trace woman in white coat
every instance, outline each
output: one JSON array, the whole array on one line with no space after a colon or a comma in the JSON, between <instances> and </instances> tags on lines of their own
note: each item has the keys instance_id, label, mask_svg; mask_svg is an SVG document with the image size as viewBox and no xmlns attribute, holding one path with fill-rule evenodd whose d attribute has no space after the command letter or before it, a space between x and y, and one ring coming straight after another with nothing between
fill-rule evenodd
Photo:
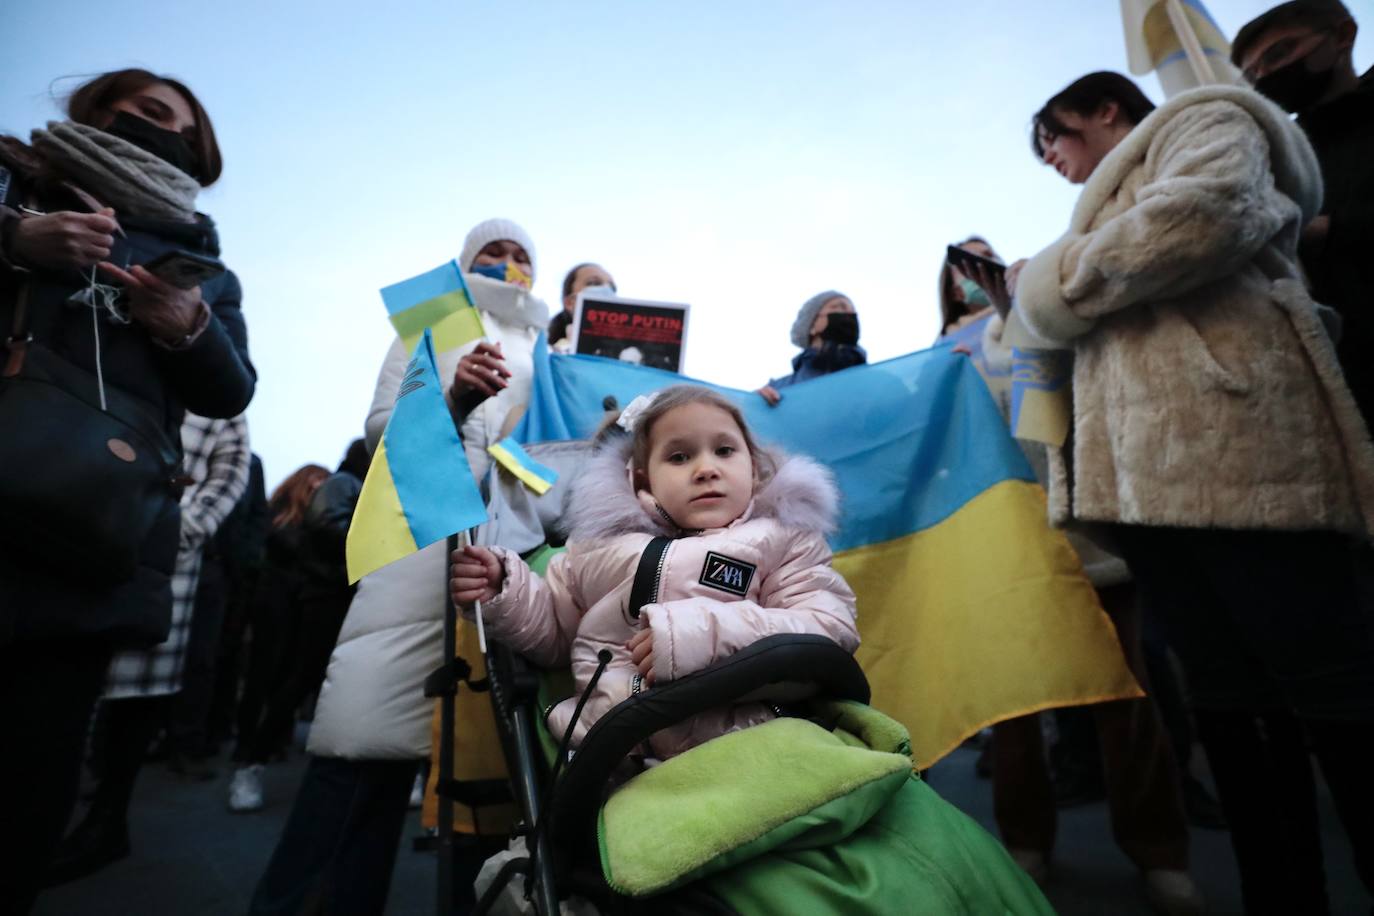
<instances>
[{"instance_id":1,"label":"woman in white coat","mask_svg":"<svg viewBox=\"0 0 1374 916\"><path fill-rule=\"evenodd\" d=\"M418 762L430 756L433 702L423 696L423 679L442 662L442 625L447 575L445 545L442 541L361 579L339 636L318 701L308 747L311 760L285 831L253 897L250 913L283 912L321 886L349 901L372 900L381 912ZM458 259L487 332L485 340L437 357L440 376L453 379L445 395L456 418L473 473L480 480L491 462L485 448L507 433L529 396L533 344L548 322L548 307L529 291L537 266L534 244L523 228L508 220L492 219L470 230ZM365 429L369 445L375 448L388 421L408 356L397 339L383 362Z\"/></svg>"},{"instance_id":2,"label":"woman in white coat","mask_svg":"<svg viewBox=\"0 0 1374 916\"><path fill-rule=\"evenodd\" d=\"M1083 188L1065 235L1026 263L1016 280L1014 310L1033 335L1073 351L1072 420L1068 442L1049 450L1049 502L1054 522L1095 528L1113 540L1164 627L1187 672L1198 726L1229 823L1249 912L1321 913L1327 909L1305 735L1322 767L1367 887L1374 881L1374 793L1367 775L1367 748L1374 745L1374 626L1360 603L1353 538L1368 537L1374 517L1374 448L1339 369L1332 342L1300 280L1295 251L1301 230L1319 211L1323 192L1317 160L1303 134L1278 107L1249 89L1212 85L1179 93L1132 127L1109 88L1126 77L1099 72L1071 84L1034 116L1033 148L1040 159Z\"/></svg>"}]
</instances>

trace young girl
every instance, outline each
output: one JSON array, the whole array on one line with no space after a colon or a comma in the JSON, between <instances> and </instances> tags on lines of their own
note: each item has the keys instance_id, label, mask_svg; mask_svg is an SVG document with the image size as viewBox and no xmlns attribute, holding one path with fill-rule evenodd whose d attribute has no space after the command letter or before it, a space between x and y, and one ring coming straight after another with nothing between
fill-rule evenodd
<instances>
[{"instance_id":1,"label":"young girl","mask_svg":"<svg viewBox=\"0 0 1374 916\"><path fill-rule=\"evenodd\" d=\"M571 535L567 552L556 557L541 580L512 551L471 546L453 554L451 590L456 603L466 606L481 599L490 635L546 667L570 663L580 694L598 667L597 652L608 648L613 656L576 725L574 745L609 708L646 688L701 669L771 634L809 633L827 636L852 653L858 644L854 594L830 565L831 553L823 536L833 528L838 499L830 474L808 458L779 458L757 447L736 405L707 389L681 384L630 404L619 422L631 435L598 449L572 491L569 508ZM726 732L757 725L775 716L768 706L754 701L712 711L654 735L650 747L664 759ZM576 700L570 699L552 709L548 723L555 736L565 734Z\"/></svg>"}]
</instances>

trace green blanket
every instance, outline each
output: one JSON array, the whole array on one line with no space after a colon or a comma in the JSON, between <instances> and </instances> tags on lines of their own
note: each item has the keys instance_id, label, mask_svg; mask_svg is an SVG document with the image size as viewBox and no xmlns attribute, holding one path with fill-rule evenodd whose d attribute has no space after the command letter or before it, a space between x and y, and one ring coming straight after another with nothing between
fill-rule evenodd
<instances>
[{"instance_id":1,"label":"green blanket","mask_svg":"<svg viewBox=\"0 0 1374 916\"><path fill-rule=\"evenodd\" d=\"M597 829L604 876L612 887L631 896L650 896L698 879L740 913L851 914L904 912L950 914L1053 913L1034 883L1012 862L998 842L912 774L908 735L899 723L867 707L847 702L816 705L812 719L785 718L715 739L643 773L614 793L603 807Z\"/></svg>"}]
</instances>

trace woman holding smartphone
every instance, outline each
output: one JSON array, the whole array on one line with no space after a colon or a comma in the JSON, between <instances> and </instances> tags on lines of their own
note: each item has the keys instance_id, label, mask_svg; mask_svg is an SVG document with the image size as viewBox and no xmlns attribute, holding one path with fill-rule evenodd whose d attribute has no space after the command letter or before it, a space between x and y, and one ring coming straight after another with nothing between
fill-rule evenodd
<instances>
[{"instance_id":1,"label":"woman holding smartphone","mask_svg":"<svg viewBox=\"0 0 1374 916\"><path fill-rule=\"evenodd\" d=\"M79 382L63 395L93 402L86 415L95 429L111 414L152 426L147 437L93 441L81 427L0 429L0 667L0 716L9 753L0 756L0 784L9 790L0 827L0 911L27 912L75 801L87 722L115 649L153 646L167 636L171 616L170 577L178 548L180 517L172 471L132 507L147 515L147 524L126 529L110 550L53 548L65 539L80 545L109 533L96 518L125 494L99 491L83 505L67 505L61 490L35 495L36 483L59 460L97 468L106 448L116 461L143 468L148 449L178 453L183 412L228 419L242 412L252 398L256 377L248 357L238 280L226 271L192 288L176 287L142 266L171 251L214 259L219 247L213 223L195 210L196 193L219 178L222 163L209 116L187 86L146 70L108 72L80 86L67 101L68 119L34 131L30 143L0 136L0 415L5 423L43 410L26 404L38 365ZM130 558L118 571L103 561L116 552ZM33 441L47 452L18 451ZM55 531L54 518L73 519Z\"/></svg>"},{"instance_id":2,"label":"woman holding smartphone","mask_svg":"<svg viewBox=\"0 0 1374 916\"><path fill-rule=\"evenodd\" d=\"M1374 631L1357 586L1354 543L1374 530L1374 447L1336 362L1334 347L1301 280L1295 250L1302 229L1320 210L1322 187L1318 163L1303 134L1275 104L1247 88L1208 86L1180 93L1140 120L1123 101L1139 89L1119 74L1096 72L1056 94L1033 118L1032 150L1065 179L1084 186L1066 234L1027 262L1014 288L1014 311L1035 338L1073 351L1072 425L1067 442L1049 450L1050 513L1056 524L1092 527L1114 541L1184 665L1202 740L1231 829L1247 912L1327 912L1312 784L1304 741L1310 741L1355 852L1356 866L1367 886L1374 886L1374 791L1368 778L1368 747L1374 745Z\"/></svg>"}]
</instances>

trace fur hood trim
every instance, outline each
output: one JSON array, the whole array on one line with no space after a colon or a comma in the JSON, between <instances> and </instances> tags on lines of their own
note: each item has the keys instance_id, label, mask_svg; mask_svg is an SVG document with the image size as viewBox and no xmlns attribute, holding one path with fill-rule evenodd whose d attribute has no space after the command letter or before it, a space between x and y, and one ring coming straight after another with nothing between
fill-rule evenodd
<instances>
[{"instance_id":1,"label":"fur hood trim","mask_svg":"<svg viewBox=\"0 0 1374 916\"><path fill-rule=\"evenodd\" d=\"M679 534L664 518L648 513L633 489L628 468L632 443L628 435L597 448L571 488L567 513L570 540L597 540L630 533L672 536ZM768 451L778 468L775 473L756 493L742 519L770 518L785 527L829 535L838 526L839 492L830 470L811 459Z\"/></svg>"}]
</instances>

